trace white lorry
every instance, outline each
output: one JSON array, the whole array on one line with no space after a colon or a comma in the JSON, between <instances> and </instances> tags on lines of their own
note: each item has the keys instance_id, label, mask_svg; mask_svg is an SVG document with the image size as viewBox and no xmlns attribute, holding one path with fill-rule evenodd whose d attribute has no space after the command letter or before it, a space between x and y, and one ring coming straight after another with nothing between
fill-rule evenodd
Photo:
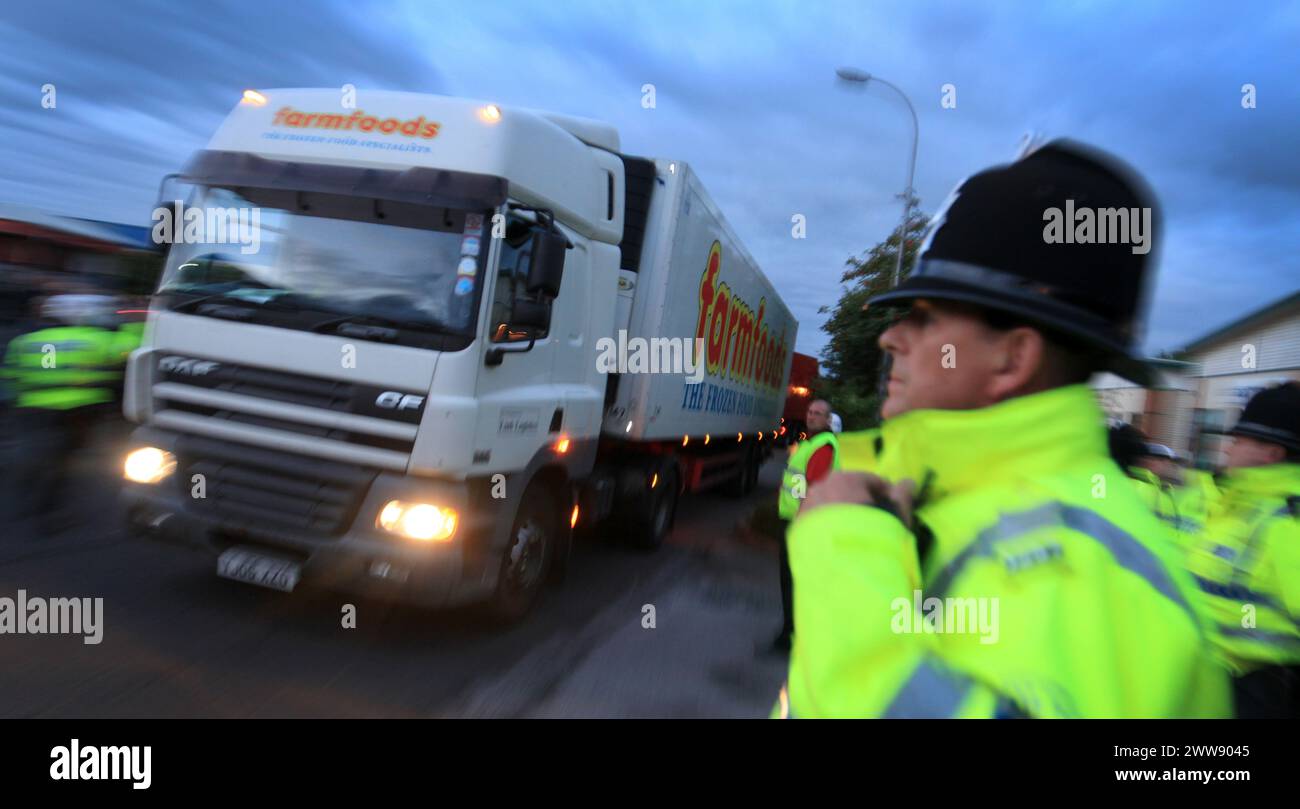
<instances>
[{"instance_id":1,"label":"white lorry","mask_svg":"<svg viewBox=\"0 0 1300 809\"><path fill-rule=\"evenodd\" d=\"M172 243L143 344L129 359L124 410L137 427L124 466L124 494L133 528L212 551L222 576L286 590L307 579L348 590L378 588L427 606L481 601L507 620L527 613L544 582L563 570L574 528L600 524L644 547L656 547L671 527L678 494L724 483L737 493L750 491L779 424L797 323L684 162L622 155L616 130L599 122L442 96L389 92L362 93L354 110L341 108L338 90L251 90L178 177L192 187L187 199L155 212L155 235Z\"/></svg>"}]
</instances>

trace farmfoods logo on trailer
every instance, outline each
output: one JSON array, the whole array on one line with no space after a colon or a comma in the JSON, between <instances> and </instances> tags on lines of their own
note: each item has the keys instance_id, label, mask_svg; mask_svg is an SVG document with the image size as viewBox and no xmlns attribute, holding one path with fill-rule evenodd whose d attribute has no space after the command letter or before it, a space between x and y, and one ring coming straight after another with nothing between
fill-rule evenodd
<instances>
[{"instance_id":1,"label":"farmfoods logo on trailer","mask_svg":"<svg viewBox=\"0 0 1300 809\"><path fill-rule=\"evenodd\" d=\"M438 134L441 127L441 123L428 121L422 116L403 121L396 118L380 118L367 114L361 110L355 110L348 116L335 113L306 113L287 106L279 109L271 123L276 126L372 132L377 131L384 134L397 134L431 140Z\"/></svg>"},{"instance_id":2,"label":"farmfoods logo on trailer","mask_svg":"<svg viewBox=\"0 0 1300 809\"><path fill-rule=\"evenodd\" d=\"M731 291L727 284L719 282L721 266L721 243L715 240L711 246L699 289L696 339L704 338L706 345L705 356L707 373L774 391L782 386L781 378L789 350L784 330L778 338L764 322L767 299L760 298L756 313L749 304Z\"/></svg>"}]
</instances>

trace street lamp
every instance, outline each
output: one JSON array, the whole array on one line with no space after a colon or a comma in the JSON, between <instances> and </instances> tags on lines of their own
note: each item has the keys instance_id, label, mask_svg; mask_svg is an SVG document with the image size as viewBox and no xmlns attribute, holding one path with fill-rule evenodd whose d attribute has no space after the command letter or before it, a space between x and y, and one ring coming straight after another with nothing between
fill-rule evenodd
<instances>
[{"instance_id":1,"label":"street lamp","mask_svg":"<svg viewBox=\"0 0 1300 809\"><path fill-rule=\"evenodd\" d=\"M841 67L836 70L837 76L843 81L864 87L867 83L874 81L891 89L903 99L911 115L913 132L912 146L906 186L903 194L904 206L897 260L892 285L897 286L900 281L910 214L914 199L913 183L919 133L918 120L913 106L906 94L895 85L859 69L850 67Z\"/></svg>"}]
</instances>

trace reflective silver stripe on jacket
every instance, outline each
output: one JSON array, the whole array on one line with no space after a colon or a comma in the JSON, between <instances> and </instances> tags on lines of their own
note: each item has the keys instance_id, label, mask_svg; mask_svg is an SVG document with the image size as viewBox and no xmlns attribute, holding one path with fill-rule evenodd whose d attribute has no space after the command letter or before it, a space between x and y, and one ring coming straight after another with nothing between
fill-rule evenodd
<instances>
[{"instance_id":1,"label":"reflective silver stripe on jacket","mask_svg":"<svg viewBox=\"0 0 1300 809\"><path fill-rule=\"evenodd\" d=\"M1287 633L1231 626L1220 625L1218 628L1220 633L1225 636L1245 639L1272 646L1293 647L1300 649L1300 636Z\"/></svg>"},{"instance_id":2,"label":"reflective silver stripe on jacket","mask_svg":"<svg viewBox=\"0 0 1300 809\"><path fill-rule=\"evenodd\" d=\"M1285 505L1272 513L1265 515L1258 520L1253 527L1250 536L1235 563L1232 578L1233 583L1240 583L1248 577L1248 571L1256 554L1261 536L1270 521L1275 518L1289 515L1291 510Z\"/></svg>"},{"instance_id":3,"label":"reflective silver stripe on jacket","mask_svg":"<svg viewBox=\"0 0 1300 809\"><path fill-rule=\"evenodd\" d=\"M1164 565L1151 551L1122 529L1091 510L1053 501L1027 511L1002 515L996 523L980 532L976 539L941 570L926 590L938 597L944 597L955 579L969 562L976 557L992 558L996 556L996 545L1034 530L1055 525L1060 525L1092 538L1104 546L1122 567L1143 578L1155 589L1185 610L1197 622L1195 614L1175 585Z\"/></svg>"},{"instance_id":4,"label":"reflective silver stripe on jacket","mask_svg":"<svg viewBox=\"0 0 1300 809\"><path fill-rule=\"evenodd\" d=\"M945 718L954 716L972 686L972 682L969 678L927 662L921 662L904 685L899 689L890 705L884 714L884 718Z\"/></svg>"}]
</instances>

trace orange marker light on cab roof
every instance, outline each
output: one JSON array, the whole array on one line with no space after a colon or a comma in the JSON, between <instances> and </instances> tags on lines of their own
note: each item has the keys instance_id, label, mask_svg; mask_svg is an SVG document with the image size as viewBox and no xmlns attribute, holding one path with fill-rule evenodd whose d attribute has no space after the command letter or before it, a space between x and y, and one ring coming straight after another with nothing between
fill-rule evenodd
<instances>
[{"instance_id":1,"label":"orange marker light on cab roof","mask_svg":"<svg viewBox=\"0 0 1300 809\"><path fill-rule=\"evenodd\" d=\"M554 449L556 453L561 454L567 453L570 447L570 438L561 436L554 445Z\"/></svg>"},{"instance_id":2,"label":"orange marker light on cab roof","mask_svg":"<svg viewBox=\"0 0 1300 809\"><path fill-rule=\"evenodd\" d=\"M267 98L262 94L252 89L248 89L244 91L241 101L241 103L258 106L264 106L267 102Z\"/></svg>"}]
</instances>

